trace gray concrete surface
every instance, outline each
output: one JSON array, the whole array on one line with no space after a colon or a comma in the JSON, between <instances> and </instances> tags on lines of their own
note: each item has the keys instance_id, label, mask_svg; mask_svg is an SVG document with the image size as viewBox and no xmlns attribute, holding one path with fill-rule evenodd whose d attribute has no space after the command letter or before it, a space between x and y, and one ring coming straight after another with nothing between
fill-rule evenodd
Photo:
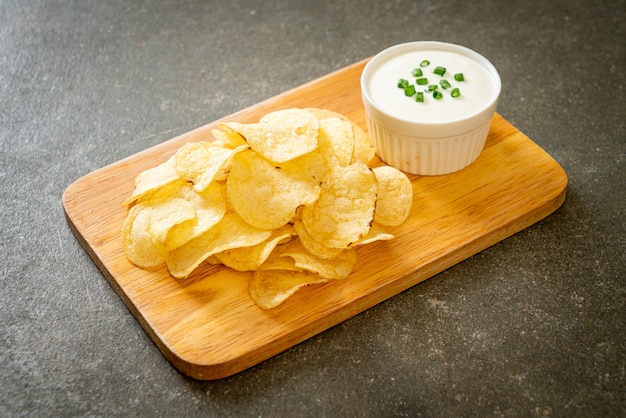
<instances>
[{"instance_id":1,"label":"gray concrete surface","mask_svg":"<svg viewBox=\"0 0 626 418\"><path fill-rule=\"evenodd\" d=\"M626 216L625 43L626 2L622 0L432 1L178 1L12 0L0 2L0 256L0 416L422 416L426 417L493 416L617 417L626 415L626 350L625 337ZM553 156L566 170L570 181L566 203L550 217L393 298L249 370L217 382L197 382L178 373L161 355L72 235L64 219L60 197L67 186L85 174L182 133L369 56L394 43L427 39L461 43L482 53L498 67L503 83L499 112Z\"/></svg>"}]
</instances>

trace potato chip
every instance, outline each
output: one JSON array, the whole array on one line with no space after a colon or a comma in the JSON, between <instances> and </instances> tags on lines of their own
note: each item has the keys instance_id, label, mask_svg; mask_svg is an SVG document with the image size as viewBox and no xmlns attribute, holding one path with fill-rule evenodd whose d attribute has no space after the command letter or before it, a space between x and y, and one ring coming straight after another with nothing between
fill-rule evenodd
<instances>
[{"instance_id":1,"label":"potato chip","mask_svg":"<svg viewBox=\"0 0 626 418\"><path fill-rule=\"evenodd\" d=\"M338 113L326 109L310 108L306 109L315 115L320 124L320 131L318 141L318 150L322 155L327 166L338 165L346 166L350 164L353 156L355 145L354 132L352 128L352 122L344 116Z\"/></svg>"},{"instance_id":2,"label":"potato chip","mask_svg":"<svg viewBox=\"0 0 626 418\"><path fill-rule=\"evenodd\" d=\"M231 130L225 125L221 124L220 127L222 129L216 129L210 130L215 139L212 143L216 146L220 146L224 148L235 149L242 145L247 145L244 138L238 133Z\"/></svg>"},{"instance_id":3,"label":"potato chip","mask_svg":"<svg viewBox=\"0 0 626 418\"><path fill-rule=\"evenodd\" d=\"M207 257L204 262L205 263L213 265L220 265L223 263L216 258L215 255L210 255L212 256Z\"/></svg>"},{"instance_id":4,"label":"potato chip","mask_svg":"<svg viewBox=\"0 0 626 418\"><path fill-rule=\"evenodd\" d=\"M294 228L298 236L300 241L304 248L313 255L323 259L332 259L338 257L342 252L344 248L332 248L314 240L308 232L301 221L299 220L294 221Z\"/></svg>"},{"instance_id":5,"label":"potato chip","mask_svg":"<svg viewBox=\"0 0 626 418\"><path fill-rule=\"evenodd\" d=\"M373 223L366 235L356 242L350 245L352 248L372 243L376 241L388 240L392 240L394 237L394 235L385 231L381 225L374 222Z\"/></svg>"},{"instance_id":6,"label":"potato chip","mask_svg":"<svg viewBox=\"0 0 626 418\"><path fill-rule=\"evenodd\" d=\"M139 203L153 204L158 202L167 200L173 198L185 198L184 189L190 187L190 184L186 181L180 178L174 180L153 190L148 194L141 197L136 201Z\"/></svg>"},{"instance_id":7,"label":"potato chip","mask_svg":"<svg viewBox=\"0 0 626 418\"><path fill-rule=\"evenodd\" d=\"M300 241L296 239L290 242L286 249L281 253L281 257L289 257L295 260L295 267L307 271L317 274L323 278L328 279L341 279L347 277L352 271L356 262L356 252L352 249L342 250L341 254L331 259L324 259L314 256L306 250Z\"/></svg>"},{"instance_id":8,"label":"potato chip","mask_svg":"<svg viewBox=\"0 0 626 418\"><path fill-rule=\"evenodd\" d=\"M340 166L346 166L350 164L353 155L354 147L354 137L351 124L348 121L335 117L320 120L320 130L318 142L320 151L330 159L334 159Z\"/></svg>"},{"instance_id":9,"label":"potato chip","mask_svg":"<svg viewBox=\"0 0 626 418\"><path fill-rule=\"evenodd\" d=\"M376 205L375 216L374 220L382 225L391 226L396 226L402 224L407 218L411 209L413 198L413 191L411 182L404 173L390 166L380 166L373 169L374 174L379 184Z\"/></svg>"},{"instance_id":10,"label":"potato chip","mask_svg":"<svg viewBox=\"0 0 626 418\"><path fill-rule=\"evenodd\" d=\"M365 131L353 121L341 114L327 109L306 108L312 113L321 121L321 120L334 117L342 119L350 123L352 127L353 139L354 140L353 153L350 163L358 162L369 165L373 162L375 155L375 149Z\"/></svg>"},{"instance_id":11,"label":"potato chip","mask_svg":"<svg viewBox=\"0 0 626 418\"><path fill-rule=\"evenodd\" d=\"M263 309L270 309L279 305L301 288L307 286L318 283L323 283L329 281L314 273L279 270L262 270L253 272L249 285L249 293L251 298L256 305Z\"/></svg>"},{"instance_id":12,"label":"potato chip","mask_svg":"<svg viewBox=\"0 0 626 418\"><path fill-rule=\"evenodd\" d=\"M169 253L166 260L167 266L172 276L179 278L187 277L197 267L210 256L229 249L256 245L268 239L273 234L271 230L255 228L247 223L236 213L227 213L215 226L203 234Z\"/></svg>"},{"instance_id":13,"label":"potato chip","mask_svg":"<svg viewBox=\"0 0 626 418\"><path fill-rule=\"evenodd\" d=\"M190 203L183 199L176 198L168 200L163 200L151 205L138 203L131 208L122 228L122 244L127 258L136 265L143 268L156 267L164 263L168 251L165 243L168 232L175 225L195 217L195 213Z\"/></svg>"},{"instance_id":14,"label":"potato chip","mask_svg":"<svg viewBox=\"0 0 626 418\"><path fill-rule=\"evenodd\" d=\"M122 227L121 237L124 253L130 262L141 268L149 268L156 267L164 263L167 255L167 249L164 243L158 243L150 233L148 226L149 218L144 217L137 219L144 207L136 205L130 209Z\"/></svg>"},{"instance_id":15,"label":"potato chip","mask_svg":"<svg viewBox=\"0 0 626 418\"><path fill-rule=\"evenodd\" d=\"M342 118L347 120L347 118L339 113L333 111L328 109L318 108L305 108L305 110L311 113L320 121L324 119L336 117L337 118Z\"/></svg>"},{"instance_id":16,"label":"potato chip","mask_svg":"<svg viewBox=\"0 0 626 418\"><path fill-rule=\"evenodd\" d=\"M174 156L174 167L179 177L192 182L195 189L200 192L206 189L216 177L219 179L225 178L225 173L229 168L229 163L235 154L249 147L245 144L233 149L221 147L214 144L211 142L203 141L201 142L190 142L181 147Z\"/></svg>"},{"instance_id":17,"label":"potato chip","mask_svg":"<svg viewBox=\"0 0 626 418\"><path fill-rule=\"evenodd\" d=\"M377 185L374 175L368 167L360 163L356 163L346 167L335 167L329 177L322 185L322 189L318 200L312 204L304 207L302 214L302 221L309 235L316 241L329 247L338 248L345 248L357 241L367 234L374 215Z\"/></svg>"},{"instance_id":18,"label":"potato chip","mask_svg":"<svg viewBox=\"0 0 626 418\"><path fill-rule=\"evenodd\" d=\"M170 157L167 161L159 165L146 170L140 173L135 180L135 188L130 197L126 199L123 203L124 206L130 205L140 199L147 196L162 187L179 179L179 177L174 167L174 158Z\"/></svg>"},{"instance_id":19,"label":"potato chip","mask_svg":"<svg viewBox=\"0 0 626 418\"><path fill-rule=\"evenodd\" d=\"M165 243L169 231L176 225L196 217L195 212L192 205L187 200L179 198L174 198L154 204L155 205L146 206L142 212L150 219L149 225L150 233L157 241Z\"/></svg>"},{"instance_id":20,"label":"potato chip","mask_svg":"<svg viewBox=\"0 0 626 418\"><path fill-rule=\"evenodd\" d=\"M355 123L353 121L352 123L355 143L353 157L351 162L354 163L359 162L371 166L376 156L374 147L371 142L369 137L363 129Z\"/></svg>"},{"instance_id":21,"label":"potato chip","mask_svg":"<svg viewBox=\"0 0 626 418\"><path fill-rule=\"evenodd\" d=\"M258 269L268 258L277 245L290 239L296 233L290 225L273 231L271 236L265 241L253 246L234 248L215 254L214 257L225 265L239 271L248 271Z\"/></svg>"},{"instance_id":22,"label":"potato chip","mask_svg":"<svg viewBox=\"0 0 626 418\"><path fill-rule=\"evenodd\" d=\"M201 264L220 264L238 271L253 271L249 284L250 297L263 310L277 306L302 287L347 277L356 265L356 247L394 237L384 227L401 224L411 211L412 185L404 173L389 167L368 168L368 164L374 164L374 151L365 132L356 124L341 114L328 110L312 109L286 109L267 114L256 123L227 122L212 130L214 140L186 143L164 163L140 173L135 180L135 189L124 204L130 206L121 234L123 249L128 259L139 267L152 268L165 264L173 277L185 278Z\"/></svg>"},{"instance_id":23,"label":"potato chip","mask_svg":"<svg viewBox=\"0 0 626 418\"><path fill-rule=\"evenodd\" d=\"M303 109L286 109L267 114L256 124L244 124L233 122L224 123L232 130L241 134L252 148L268 160L279 163L285 162L316 149L318 145L319 122L313 114Z\"/></svg>"},{"instance_id":24,"label":"potato chip","mask_svg":"<svg viewBox=\"0 0 626 418\"><path fill-rule=\"evenodd\" d=\"M227 191L228 197L234 209L245 221L258 228L267 229L272 229L281 227L288 223L294 216L298 207L312 203L319 197L320 187L312 177L302 171L297 165L286 163L279 165L268 161L252 150L239 153L234 159L227 181Z\"/></svg>"},{"instance_id":25,"label":"potato chip","mask_svg":"<svg viewBox=\"0 0 626 418\"><path fill-rule=\"evenodd\" d=\"M263 264L258 267L255 271L266 270L276 270L299 271L303 270L295 266L295 259L288 257L281 257L281 254L284 249L284 245L278 245Z\"/></svg>"},{"instance_id":26,"label":"potato chip","mask_svg":"<svg viewBox=\"0 0 626 418\"><path fill-rule=\"evenodd\" d=\"M168 234L166 243L169 250L176 249L207 231L220 221L226 212L226 200L225 185L215 182L201 192L197 192L193 186L186 182L180 189L176 195L185 199L192 205L196 215L193 219L180 223L172 227Z\"/></svg>"},{"instance_id":27,"label":"potato chip","mask_svg":"<svg viewBox=\"0 0 626 418\"><path fill-rule=\"evenodd\" d=\"M300 168L300 171L304 173L308 173L313 180L318 184L323 181L329 175L331 164L323 153L318 148L316 150L298 157L288 162ZM337 165L336 163L331 165Z\"/></svg>"}]
</instances>

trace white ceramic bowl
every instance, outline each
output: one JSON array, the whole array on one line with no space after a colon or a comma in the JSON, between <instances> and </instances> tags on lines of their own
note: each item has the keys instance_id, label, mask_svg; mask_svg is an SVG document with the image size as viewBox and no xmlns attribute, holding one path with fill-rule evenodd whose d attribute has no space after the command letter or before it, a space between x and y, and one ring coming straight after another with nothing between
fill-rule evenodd
<instances>
[{"instance_id":1,"label":"white ceramic bowl","mask_svg":"<svg viewBox=\"0 0 626 418\"><path fill-rule=\"evenodd\" d=\"M367 63L361 75L361 86L363 103L365 108L369 133L380 158L386 163L408 173L422 175L438 175L451 173L460 170L475 161L483 150L501 90L501 80L495 67L484 57L472 50L455 44L431 41L405 43L393 46L380 52ZM429 84L438 83L442 78L432 72L440 60L448 70L444 77L461 90L461 97L451 98L448 91L443 91L444 98L436 101L431 94L424 93L425 103L418 103L404 95L404 91L395 86L399 78L416 81L411 74L412 67L419 67L420 57L431 60L430 66L423 69L424 74L429 80ZM465 81L456 81L453 76L458 71L464 74ZM419 89L425 87L414 84Z\"/></svg>"}]
</instances>

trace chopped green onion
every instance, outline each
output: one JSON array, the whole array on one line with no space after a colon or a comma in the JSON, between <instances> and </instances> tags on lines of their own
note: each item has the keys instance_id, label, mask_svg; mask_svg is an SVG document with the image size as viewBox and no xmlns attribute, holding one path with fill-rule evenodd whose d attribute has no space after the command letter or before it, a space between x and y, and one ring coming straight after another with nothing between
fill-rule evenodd
<instances>
[{"instance_id":1,"label":"chopped green onion","mask_svg":"<svg viewBox=\"0 0 626 418\"><path fill-rule=\"evenodd\" d=\"M404 79L399 79L398 84L397 82L397 87L402 89L406 88L409 84L408 80Z\"/></svg>"},{"instance_id":2,"label":"chopped green onion","mask_svg":"<svg viewBox=\"0 0 626 418\"><path fill-rule=\"evenodd\" d=\"M411 70L411 75L416 79L413 85L408 79L400 78L397 83L397 87L403 89L405 96L413 98L414 96L417 103L425 103L425 94L431 94L435 100L443 100L443 90L449 91L452 98L457 98L461 96L460 89L453 86L450 82L452 79L447 79L443 78L447 71L446 67L438 66L432 72L438 76L443 77L433 84L429 84L428 78L424 76L423 67L428 67L431 63L429 60L425 59L420 62L419 66ZM455 81L460 82L466 81L463 73L455 73L453 77ZM417 91L419 87L420 91Z\"/></svg>"},{"instance_id":3,"label":"chopped green onion","mask_svg":"<svg viewBox=\"0 0 626 418\"><path fill-rule=\"evenodd\" d=\"M433 72L438 75L443 76L445 74L446 70L446 68L445 67L437 66Z\"/></svg>"}]
</instances>

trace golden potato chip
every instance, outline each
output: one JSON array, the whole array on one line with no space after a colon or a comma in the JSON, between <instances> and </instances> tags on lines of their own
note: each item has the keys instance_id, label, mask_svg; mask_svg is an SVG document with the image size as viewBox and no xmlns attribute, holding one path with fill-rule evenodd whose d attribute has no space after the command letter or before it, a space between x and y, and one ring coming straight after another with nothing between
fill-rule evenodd
<instances>
[{"instance_id":1,"label":"golden potato chip","mask_svg":"<svg viewBox=\"0 0 626 418\"><path fill-rule=\"evenodd\" d=\"M212 131L215 140L186 143L165 163L140 173L135 180L135 190L123 204L131 206L121 232L123 249L128 259L139 267L152 268L165 264L173 277L185 278L202 263L221 264L238 271L253 271L249 286L250 296L257 305L264 309L274 308L303 286L347 277L357 264L355 247L394 237L383 228L403 223L411 210L412 186L405 174L389 167L367 168L375 163L374 149L364 131L355 123L341 114L326 109L281 109L266 115L256 123L227 122Z\"/></svg>"},{"instance_id":2,"label":"golden potato chip","mask_svg":"<svg viewBox=\"0 0 626 418\"><path fill-rule=\"evenodd\" d=\"M339 165L336 163L332 164L320 150L318 149L311 152L295 158L288 162L300 168L301 173L308 173L318 184L324 180L329 174L331 165Z\"/></svg>"},{"instance_id":3,"label":"golden potato chip","mask_svg":"<svg viewBox=\"0 0 626 418\"><path fill-rule=\"evenodd\" d=\"M277 245L290 239L295 233L292 226L286 226L273 231L271 236L265 241L253 246L234 248L215 254L214 257L220 262L229 267L239 271L245 271L254 270L260 267L268 258Z\"/></svg>"},{"instance_id":4,"label":"golden potato chip","mask_svg":"<svg viewBox=\"0 0 626 418\"><path fill-rule=\"evenodd\" d=\"M190 142L180 147L174 156L174 167L178 176L193 183L195 189L199 192L205 190L214 179L223 179L229 167L228 164L235 154L242 151L248 147L245 144L233 149L222 147L207 141L200 142Z\"/></svg>"},{"instance_id":5,"label":"golden potato chip","mask_svg":"<svg viewBox=\"0 0 626 418\"><path fill-rule=\"evenodd\" d=\"M272 252L262 265L260 265L256 270L280 270L299 271L303 271L296 267L294 259L289 257L281 257L282 251L286 248L286 244L279 244Z\"/></svg>"},{"instance_id":6,"label":"golden potato chip","mask_svg":"<svg viewBox=\"0 0 626 418\"><path fill-rule=\"evenodd\" d=\"M355 247L371 243L377 241L386 240L390 240L394 238L394 235L384 230L380 224L373 222L373 223L366 235L356 242L349 247Z\"/></svg>"},{"instance_id":7,"label":"golden potato chip","mask_svg":"<svg viewBox=\"0 0 626 418\"><path fill-rule=\"evenodd\" d=\"M165 243L168 234L172 227L188 220L196 218L195 211L192 206L187 200L180 198L174 198L165 201L161 201L153 205L146 206L142 212L146 217L150 219L149 224L150 233L157 241Z\"/></svg>"},{"instance_id":8,"label":"golden potato chip","mask_svg":"<svg viewBox=\"0 0 626 418\"><path fill-rule=\"evenodd\" d=\"M233 122L224 123L232 130L241 134L252 148L268 160L279 163L287 161L316 149L318 145L319 122L313 114L303 109L286 109L267 114L256 124L244 124Z\"/></svg>"},{"instance_id":9,"label":"golden potato chip","mask_svg":"<svg viewBox=\"0 0 626 418\"><path fill-rule=\"evenodd\" d=\"M235 210L245 221L258 228L271 229L282 227L293 218L299 206L306 205L316 200L320 192L320 187L311 176L303 172L297 165L286 163L279 165L268 161L252 150L248 150L238 154L233 161L227 181L227 192L229 200Z\"/></svg>"},{"instance_id":10,"label":"golden potato chip","mask_svg":"<svg viewBox=\"0 0 626 418\"><path fill-rule=\"evenodd\" d=\"M376 156L374 147L371 142L369 137L362 128L355 123L351 121L353 129L355 143L353 157L351 162L354 163L359 162L370 166L373 162Z\"/></svg>"},{"instance_id":11,"label":"golden potato chip","mask_svg":"<svg viewBox=\"0 0 626 418\"><path fill-rule=\"evenodd\" d=\"M226 148L233 149L237 148L242 145L247 145L244 138L238 133L231 130L225 125L221 124L219 127L223 129L215 129L211 130L212 133L215 139L212 143L217 146L220 146Z\"/></svg>"},{"instance_id":12,"label":"golden potato chip","mask_svg":"<svg viewBox=\"0 0 626 418\"><path fill-rule=\"evenodd\" d=\"M367 234L374 215L377 185L374 175L368 167L360 163L356 163L346 167L335 167L328 179L321 185L322 189L319 198L313 204L305 206L302 212L302 222L310 236L316 241L329 247L338 248L345 248L357 241Z\"/></svg>"},{"instance_id":13,"label":"golden potato chip","mask_svg":"<svg viewBox=\"0 0 626 418\"><path fill-rule=\"evenodd\" d=\"M251 298L256 305L263 309L270 309L279 305L301 288L312 284L328 282L329 281L314 273L282 270L261 270L253 273L249 283L249 293Z\"/></svg>"},{"instance_id":14,"label":"golden potato chip","mask_svg":"<svg viewBox=\"0 0 626 418\"><path fill-rule=\"evenodd\" d=\"M140 197L137 201L138 203L155 204L155 203L173 198L185 198L184 189L190 187L189 183L180 178L176 178L175 180L154 189L150 193Z\"/></svg>"},{"instance_id":15,"label":"golden potato chip","mask_svg":"<svg viewBox=\"0 0 626 418\"><path fill-rule=\"evenodd\" d=\"M144 206L138 205L131 207L122 227L121 236L122 246L125 256L135 265L142 268L149 268L156 267L164 263L167 253L167 249L164 243L159 243L150 233L148 225L150 219L146 217L141 217L136 221Z\"/></svg>"},{"instance_id":16,"label":"golden potato chip","mask_svg":"<svg viewBox=\"0 0 626 418\"><path fill-rule=\"evenodd\" d=\"M165 162L159 165L146 170L140 173L135 179L135 188L130 197L126 199L123 203L124 206L131 204L143 197L147 196L162 187L179 179L179 177L174 167L174 157L172 156Z\"/></svg>"},{"instance_id":17,"label":"golden potato chip","mask_svg":"<svg viewBox=\"0 0 626 418\"><path fill-rule=\"evenodd\" d=\"M301 243L305 249L313 255L323 259L332 259L339 256L342 252L344 248L332 248L314 240L308 232L301 221L299 220L294 221L294 228L298 236Z\"/></svg>"},{"instance_id":18,"label":"golden potato chip","mask_svg":"<svg viewBox=\"0 0 626 418\"><path fill-rule=\"evenodd\" d=\"M297 239L290 242L286 249L281 252L281 257L289 257L294 259L296 268L315 273L326 279L341 279L347 277L352 271L356 262L356 252L352 249L342 250L341 254L331 259L324 259L314 256L305 249L300 240Z\"/></svg>"},{"instance_id":19,"label":"golden potato chip","mask_svg":"<svg viewBox=\"0 0 626 418\"><path fill-rule=\"evenodd\" d=\"M348 119L344 116L338 113L328 109L318 108L304 108L311 113L320 121L324 119L336 117L339 118L343 118L347 120Z\"/></svg>"},{"instance_id":20,"label":"golden potato chip","mask_svg":"<svg viewBox=\"0 0 626 418\"><path fill-rule=\"evenodd\" d=\"M208 231L170 252L167 256L166 263L171 275L178 278L186 277L205 260L210 256L229 249L256 245L268 239L273 234L271 230L256 228L247 223L236 213L227 213L219 222Z\"/></svg>"},{"instance_id":21,"label":"golden potato chip","mask_svg":"<svg viewBox=\"0 0 626 418\"><path fill-rule=\"evenodd\" d=\"M223 264L215 255L211 255L205 259L204 263L215 265L219 265Z\"/></svg>"},{"instance_id":22,"label":"golden potato chip","mask_svg":"<svg viewBox=\"0 0 626 418\"><path fill-rule=\"evenodd\" d=\"M391 226L396 226L401 224L405 221L409 214L411 209L413 198L413 191L411 182L404 173L390 166L380 166L373 169L374 174L378 182L378 191L374 220L382 225Z\"/></svg>"},{"instance_id":23,"label":"golden potato chip","mask_svg":"<svg viewBox=\"0 0 626 418\"><path fill-rule=\"evenodd\" d=\"M122 228L122 245L127 258L136 265L143 268L149 268L161 265L165 260L168 251L165 243L168 232L174 225L196 217L192 206L185 199L175 198L170 200L163 200L151 205L138 203L131 208Z\"/></svg>"},{"instance_id":24,"label":"golden potato chip","mask_svg":"<svg viewBox=\"0 0 626 418\"><path fill-rule=\"evenodd\" d=\"M185 199L190 203L194 210L196 215L193 219L180 223L172 227L168 234L166 243L169 250L175 249L181 246L187 242L199 236L210 229L221 220L226 212L226 199L225 186L215 182L210 184L206 189L201 192L197 192L193 186L186 182L180 189L176 195Z\"/></svg>"},{"instance_id":25,"label":"golden potato chip","mask_svg":"<svg viewBox=\"0 0 626 418\"><path fill-rule=\"evenodd\" d=\"M335 159L339 165L346 166L350 164L353 155L354 147L354 136L350 122L340 118L334 117L320 120L320 130L318 142L320 151L325 155L327 159Z\"/></svg>"},{"instance_id":26,"label":"golden potato chip","mask_svg":"<svg viewBox=\"0 0 626 418\"><path fill-rule=\"evenodd\" d=\"M375 149L365 131L353 121L341 114L327 109L306 108L320 120L336 117L347 121L351 124L352 128L354 142L352 159L351 159L350 163L360 162L369 166L373 162L375 155Z\"/></svg>"}]
</instances>

